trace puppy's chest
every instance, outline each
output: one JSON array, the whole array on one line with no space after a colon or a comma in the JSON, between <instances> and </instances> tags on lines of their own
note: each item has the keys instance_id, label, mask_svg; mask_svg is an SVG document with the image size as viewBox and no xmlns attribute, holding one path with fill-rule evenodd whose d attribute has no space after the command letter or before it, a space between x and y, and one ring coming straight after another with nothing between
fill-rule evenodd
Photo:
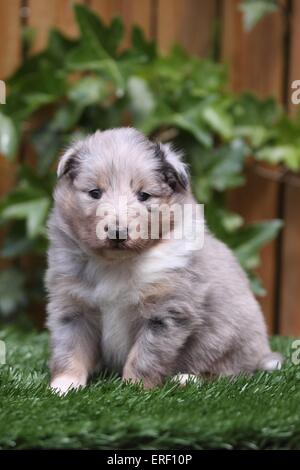
<instances>
[{"instance_id":1,"label":"puppy's chest","mask_svg":"<svg viewBox=\"0 0 300 470\"><path fill-rule=\"evenodd\" d=\"M126 360L143 320L140 314L139 307L141 292L141 287L137 280L131 276L119 277L111 277L107 276L99 280L98 284L93 295L94 305L99 308L101 328L101 348L104 362L107 367L117 371L121 373Z\"/></svg>"},{"instance_id":2,"label":"puppy's chest","mask_svg":"<svg viewBox=\"0 0 300 470\"><path fill-rule=\"evenodd\" d=\"M99 309L101 325L101 346L105 364L113 369L121 372L131 348L140 329L145 321L141 314L141 306L147 296L152 295L154 286L156 286L155 296L163 294L166 281L170 276L170 267L172 270L185 266L186 260L181 257L171 256L162 252L128 269L123 267L112 269L92 269L91 273L95 273L93 285L89 290L89 301L94 309Z\"/></svg>"}]
</instances>

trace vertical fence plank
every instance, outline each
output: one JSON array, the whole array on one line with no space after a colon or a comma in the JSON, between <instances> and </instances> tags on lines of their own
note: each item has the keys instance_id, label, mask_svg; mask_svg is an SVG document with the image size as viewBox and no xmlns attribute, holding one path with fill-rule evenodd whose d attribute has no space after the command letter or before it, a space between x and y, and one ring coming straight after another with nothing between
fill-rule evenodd
<instances>
[{"instance_id":1,"label":"vertical fence plank","mask_svg":"<svg viewBox=\"0 0 300 470\"><path fill-rule=\"evenodd\" d=\"M261 174L263 169L261 165L250 166L246 171L247 182L245 186L236 189L231 192L228 197L228 204L231 210L235 211L242 215L246 223L251 223L263 220L273 219L277 217L278 202L278 184L276 180L276 173L274 170L274 181L268 177ZM276 272L276 242L271 242L262 249L261 254L261 265L257 268L257 273L261 278L267 292L265 296L258 299L262 307L268 326L269 332L273 332L274 328L275 320L274 316L275 312L275 304L276 298L275 294Z\"/></svg>"},{"instance_id":2,"label":"vertical fence plank","mask_svg":"<svg viewBox=\"0 0 300 470\"><path fill-rule=\"evenodd\" d=\"M145 33L146 37L151 38L152 34L152 26L151 22L152 18L152 0L89 0L89 5L106 23L111 21L116 16L121 16L124 22L126 31L123 46L128 46L130 43L130 33L131 27L135 24L141 27Z\"/></svg>"},{"instance_id":3,"label":"vertical fence plank","mask_svg":"<svg viewBox=\"0 0 300 470\"><path fill-rule=\"evenodd\" d=\"M55 27L62 31L69 36L75 36L77 33L77 28L74 17L73 6L77 3L84 3L83 0L47 0L49 1L41 0L28 0L29 14L28 22L29 26L35 29L35 40L33 46L33 52L38 52L44 47L47 42L48 35L51 28Z\"/></svg>"},{"instance_id":4,"label":"vertical fence plank","mask_svg":"<svg viewBox=\"0 0 300 470\"><path fill-rule=\"evenodd\" d=\"M245 32L242 23L242 15L239 9L240 0L223 0L223 28L222 55L223 59L229 66L230 86L236 91L250 90L262 97L271 95L282 101L283 84L284 76L283 72L284 68L284 32L285 24L283 15L280 11L267 15L249 32Z\"/></svg>"},{"instance_id":5,"label":"vertical fence plank","mask_svg":"<svg viewBox=\"0 0 300 470\"><path fill-rule=\"evenodd\" d=\"M287 184L285 198L285 224L283 240L282 282L281 289L281 310L280 333L286 335L295 336L300 334L300 292L299 288L300 284L300 244L299 240L300 228L300 218L299 214L300 196L300 177L294 177L294 183Z\"/></svg>"},{"instance_id":6,"label":"vertical fence plank","mask_svg":"<svg viewBox=\"0 0 300 470\"><path fill-rule=\"evenodd\" d=\"M20 0L11 0L8 2L5 0L0 0L0 79L5 81L5 80L14 70L20 61L21 55L20 30ZM0 155L0 198L9 190L15 179L15 169L13 164L9 163L3 155ZM3 240L3 234L0 232L0 246ZM5 264L1 261L2 268ZM0 105L0 111L2 106L6 105Z\"/></svg>"},{"instance_id":7,"label":"vertical fence plank","mask_svg":"<svg viewBox=\"0 0 300 470\"><path fill-rule=\"evenodd\" d=\"M288 87L287 94L289 101L289 111L291 115L295 115L300 112L300 104L293 104L291 100L292 91L291 85L294 80L300 80L300 64L299 59L300 37L300 4L299 0L292 0L292 11L290 25L290 55L289 74L287 86Z\"/></svg>"},{"instance_id":8,"label":"vertical fence plank","mask_svg":"<svg viewBox=\"0 0 300 470\"><path fill-rule=\"evenodd\" d=\"M5 81L8 75L11 74L16 67L20 60L21 56L20 31L20 0L11 0L9 3L5 0L0 0L0 79ZM14 179L14 167L2 156L0 156L0 196L2 196L10 187ZM0 105L0 107L6 105Z\"/></svg>"},{"instance_id":9,"label":"vertical fence plank","mask_svg":"<svg viewBox=\"0 0 300 470\"><path fill-rule=\"evenodd\" d=\"M300 282L300 244L299 240L300 228L300 214L299 210L300 198L300 173L296 176L290 176L286 182L284 203L285 225L283 234L282 261L281 307L281 315L280 330L282 334L295 336L300 334L300 292L299 288ZM293 80L300 80L300 64L299 60L300 40L300 2L297 0L293 0L292 5L292 9L290 39L290 57L289 78L287 94L290 98L290 85ZM289 109L292 116L300 112L300 105L295 105L289 99Z\"/></svg>"},{"instance_id":10,"label":"vertical fence plank","mask_svg":"<svg viewBox=\"0 0 300 470\"><path fill-rule=\"evenodd\" d=\"M179 43L188 51L193 54L201 56L206 56L211 52L213 44L213 32L215 27L217 3L216 1L198 0L175 0L171 1L165 0L158 0L157 29L157 37L161 51L166 53L174 43Z\"/></svg>"},{"instance_id":11,"label":"vertical fence plank","mask_svg":"<svg viewBox=\"0 0 300 470\"><path fill-rule=\"evenodd\" d=\"M0 0L0 78L5 79L16 67L20 60L21 55L20 34L20 0Z\"/></svg>"},{"instance_id":12,"label":"vertical fence plank","mask_svg":"<svg viewBox=\"0 0 300 470\"><path fill-rule=\"evenodd\" d=\"M284 66L284 38L285 24L283 15L279 12L268 15L250 32L245 32L242 23L242 15L238 8L240 2L236 0L223 0L222 45L222 57L229 67L230 88L237 92L249 90L261 97L272 95L280 101L283 100ZM231 192L229 196L229 205L231 209L240 213L249 223L278 217L279 183L276 182L276 170L274 170L274 179L267 178L264 165L253 165L247 171L247 184L243 187ZM258 272L267 290L267 295L259 299L265 314L270 333L272 332L275 322L276 295L275 291L276 279L276 242L272 242L262 250L262 262Z\"/></svg>"}]
</instances>

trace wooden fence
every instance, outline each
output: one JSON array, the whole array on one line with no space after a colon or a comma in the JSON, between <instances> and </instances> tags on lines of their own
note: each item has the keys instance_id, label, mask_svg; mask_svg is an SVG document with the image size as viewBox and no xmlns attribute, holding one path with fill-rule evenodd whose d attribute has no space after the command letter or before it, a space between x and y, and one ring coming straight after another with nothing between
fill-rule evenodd
<instances>
[{"instance_id":1,"label":"wooden fence","mask_svg":"<svg viewBox=\"0 0 300 470\"><path fill-rule=\"evenodd\" d=\"M296 107L290 104L290 84L293 79L300 79L300 61L296 59L300 44L300 0L282 0L282 10L265 17L249 34L244 32L237 0L76 0L88 5L107 21L116 15L121 15L128 29L134 23L141 25L147 36L156 39L162 52L166 52L174 42L181 43L188 51L201 56L213 56L218 60L228 62L230 74L230 85L235 91L252 90L262 97L273 95L282 103L290 113L294 113ZM299 215L300 195L300 177L284 172L279 168L271 168L264 165L254 165L247 170L248 182L246 186L229 194L229 205L243 215L248 222L280 217L285 221L285 228L277 241L270 244L263 250L261 266L259 272L268 291L267 296L261 300L270 331L291 335L300 334L300 317L298 309L300 302L300 219ZM20 37L24 26L36 28L35 52L41 50L45 44L49 30L54 26L71 35L77 34L72 11L73 0L0 0L0 79L5 79L19 63L22 55ZM0 195L4 193L14 182L14 167L0 156Z\"/></svg>"}]
</instances>

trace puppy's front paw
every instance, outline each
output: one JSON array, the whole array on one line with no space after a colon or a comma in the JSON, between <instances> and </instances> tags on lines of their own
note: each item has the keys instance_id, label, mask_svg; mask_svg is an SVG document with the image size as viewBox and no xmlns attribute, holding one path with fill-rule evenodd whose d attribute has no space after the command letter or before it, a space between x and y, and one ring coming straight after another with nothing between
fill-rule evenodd
<instances>
[{"instance_id":1,"label":"puppy's front paw","mask_svg":"<svg viewBox=\"0 0 300 470\"><path fill-rule=\"evenodd\" d=\"M86 385L86 381L77 377L65 374L61 374L63 375L56 376L51 382L50 386L53 391L59 395L62 396L69 392L71 390L77 389Z\"/></svg>"},{"instance_id":2,"label":"puppy's front paw","mask_svg":"<svg viewBox=\"0 0 300 470\"><path fill-rule=\"evenodd\" d=\"M126 366L123 372L122 379L122 380L126 382L133 383L137 383L135 384L141 383L142 379L140 378L135 374L134 374L132 370L131 370L127 367Z\"/></svg>"},{"instance_id":3,"label":"puppy's front paw","mask_svg":"<svg viewBox=\"0 0 300 470\"><path fill-rule=\"evenodd\" d=\"M148 377L141 377L137 375L129 368L125 367L122 379L126 382L138 384L141 384L145 390L153 388L159 385L156 381L152 380Z\"/></svg>"},{"instance_id":4,"label":"puppy's front paw","mask_svg":"<svg viewBox=\"0 0 300 470\"><path fill-rule=\"evenodd\" d=\"M201 379L197 376L193 374L178 374L172 377L172 381L174 381L178 383L182 386L184 386L190 383L194 383L198 385L202 384L201 383Z\"/></svg>"}]
</instances>

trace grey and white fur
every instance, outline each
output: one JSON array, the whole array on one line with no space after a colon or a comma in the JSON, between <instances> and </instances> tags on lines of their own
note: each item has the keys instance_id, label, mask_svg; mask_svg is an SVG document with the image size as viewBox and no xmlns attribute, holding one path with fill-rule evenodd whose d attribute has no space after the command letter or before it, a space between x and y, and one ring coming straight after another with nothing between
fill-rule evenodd
<instances>
[{"instance_id":1,"label":"grey and white fur","mask_svg":"<svg viewBox=\"0 0 300 470\"><path fill-rule=\"evenodd\" d=\"M117 205L119 196L126 196L131 217L136 217L140 208L149 208L152 203L179 204L197 204L191 191L187 168L180 156L170 146L152 143L141 133L131 128L119 128L96 133L72 145L61 158L58 168L58 180L54 195L54 208L49 220L49 233L50 243L46 281L49 296L47 325L51 334L51 387L59 393L86 385L90 374L102 368L116 371L126 380L142 383L145 388L159 386L167 378L180 374L183 379L192 375L199 377L229 376L261 370L272 370L280 367L282 360L280 355L270 351L265 324L261 310L250 289L247 278L230 250L205 228L204 246L199 250L193 241L171 239L145 240L131 240L129 234L125 240L99 239L95 233L98 221L97 208L103 204ZM118 212L119 230L128 230L122 225L123 214Z\"/></svg>"}]
</instances>

